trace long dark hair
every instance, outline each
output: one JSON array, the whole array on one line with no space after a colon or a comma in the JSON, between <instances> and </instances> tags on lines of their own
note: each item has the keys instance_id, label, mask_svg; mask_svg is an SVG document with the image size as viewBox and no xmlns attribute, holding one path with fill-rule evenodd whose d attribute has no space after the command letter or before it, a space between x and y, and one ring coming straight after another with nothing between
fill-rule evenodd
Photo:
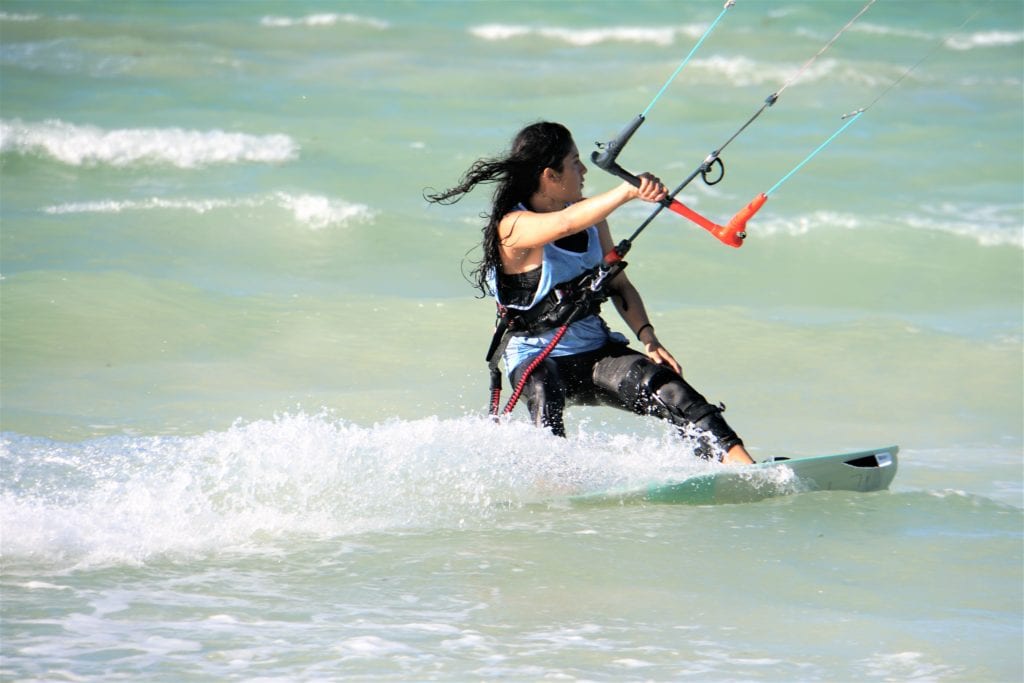
<instances>
[{"instance_id":1,"label":"long dark hair","mask_svg":"<svg viewBox=\"0 0 1024 683\"><path fill-rule=\"evenodd\" d=\"M454 204L479 184L496 183L490 213L482 215L488 221L482 229L483 237L482 244L483 256L471 273L471 281L484 296L491 294L487 279L490 270L500 270L498 223L520 203L525 203L538 188L541 174L548 167L562 173L563 161L573 147L572 135L564 125L552 122L538 122L525 127L514 138L510 151L503 157L478 159L465 173L457 185L441 192L424 195L429 202L443 204Z\"/></svg>"}]
</instances>

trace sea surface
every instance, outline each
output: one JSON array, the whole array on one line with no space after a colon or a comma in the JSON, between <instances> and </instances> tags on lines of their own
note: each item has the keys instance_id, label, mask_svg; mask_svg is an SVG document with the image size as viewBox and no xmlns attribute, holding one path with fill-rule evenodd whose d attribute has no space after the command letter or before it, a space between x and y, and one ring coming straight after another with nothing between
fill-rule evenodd
<instances>
[{"instance_id":1,"label":"sea surface","mask_svg":"<svg viewBox=\"0 0 1024 683\"><path fill-rule=\"evenodd\" d=\"M644 109L722 10L721 1L659 2L77 2L0 0L0 680L9 681L1020 681L1024 676L1024 351L1024 5L1019 1L878 0L820 56L809 62L864 5L859 1L738 0L666 89L618 160L627 170L655 172L674 189L782 87L780 98L722 152L726 175L720 184L688 183L678 198L719 224L785 176L862 107L867 111L778 188L749 224L746 245L736 250L667 211L634 240L628 273L643 295L659 335L699 391L720 402L756 458L821 454L899 444L899 473L888 492L810 492L741 505L570 504L572 493L683 477L712 468L657 422L601 408L571 409L566 440L530 428L520 407L505 425L488 421L485 354L494 310L464 279L477 257L487 187L450 207L427 204L423 193L453 185L476 158L500 154L520 127L545 118L569 125L584 157ZM611 216L614 237L628 237L652 209L637 202ZM619 182L591 164L584 191L597 194Z\"/></svg>"}]
</instances>

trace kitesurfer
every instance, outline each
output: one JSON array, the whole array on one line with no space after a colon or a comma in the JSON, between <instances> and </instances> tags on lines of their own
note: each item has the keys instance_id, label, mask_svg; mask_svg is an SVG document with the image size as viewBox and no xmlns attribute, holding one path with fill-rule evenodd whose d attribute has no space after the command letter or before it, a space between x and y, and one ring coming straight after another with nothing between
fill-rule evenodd
<instances>
[{"instance_id":1,"label":"kitesurfer","mask_svg":"<svg viewBox=\"0 0 1024 683\"><path fill-rule=\"evenodd\" d=\"M566 404L609 405L668 420L679 428L681 434L700 434L698 454L738 465L753 462L738 435L722 417L720 407L711 404L683 378L679 363L659 341L639 293L622 271L605 284L616 309L643 346L643 353L630 348L624 335L611 331L594 306L567 317L564 297L572 297L577 281L598 266L614 245L606 219L616 209L634 200L661 202L668 194L658 177L642 173L638 188L627 182L593 197L583 198L585 168L569 129L558 123L542 122L527 126L517 134L506 156L479 159L467 170L457 186L425 197L433 203L455 203L479 184L496 184L483 235L483 258L473 273L474 283L484 296L496 296L503 338L491 345L494 357L501 352L512 384L522 390L533 422L564 437L563 409ZM566 328L557 338L558 316L565 318Z\"/></svg>"}]
</instances>

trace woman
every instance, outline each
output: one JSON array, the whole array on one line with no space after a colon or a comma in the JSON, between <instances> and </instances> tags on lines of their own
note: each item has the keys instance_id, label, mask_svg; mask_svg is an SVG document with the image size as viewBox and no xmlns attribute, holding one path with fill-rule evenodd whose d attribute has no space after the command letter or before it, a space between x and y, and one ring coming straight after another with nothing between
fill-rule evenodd
<instances>
[{"instance_id":1,"label":"woman","mask_svg":"<svg viewBox=\"0 0 1024 683\"><path fill-rule=\"evenodd\" d=\"M636 199L654 203L665 199L667 190L655 176L641 174L639 188L627 183L588 199L582 196L585 168L569 130L557 123L543 122L528 126L518 133L507 157L475 161L457 186L426 198L435 203L455 203L480 183L496 183L491 212L483 231L483 260L473 272L475 283L483 295L495 295L501 308L529 317L552 301L551 292L596 266L614 246L606 219L618 207ZM533 421L564 437L563 409L566 402L609 405L667 419L684 432L708 435L699 455L709 458L716 451L723 462L737 464L752 462L741 441L721 416L721 409L711 405L683 379L678 361L660 344L640 296L623 271L610 282L611 298L620 315L644 346L644 354L629 348L624 336L612 332L596 312L571 322L550 349L558 324L545 329L530 328L510 337L503 356L513 386L521 385Z\"/></svg>"}]
</instances>

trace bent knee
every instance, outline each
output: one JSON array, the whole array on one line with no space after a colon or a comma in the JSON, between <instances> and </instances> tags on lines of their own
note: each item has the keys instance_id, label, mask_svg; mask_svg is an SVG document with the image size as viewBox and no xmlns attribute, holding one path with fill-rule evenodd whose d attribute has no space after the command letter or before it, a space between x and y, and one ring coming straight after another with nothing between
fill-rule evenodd
<instances>
[{"instance_id":1,"label":"bent knee","mask_svg":"<svg viewBox=\"0 0 1024 683\"><path fill-rule=\"evenodd\" d=\"M599 387L614 396L625 407L639 414L651 413L655 394L669 383L681 378L671 370L655 363L649 359L638 354L605 359L596 364L593 371L593 382Z\"/></svg>"}]
</instances>

